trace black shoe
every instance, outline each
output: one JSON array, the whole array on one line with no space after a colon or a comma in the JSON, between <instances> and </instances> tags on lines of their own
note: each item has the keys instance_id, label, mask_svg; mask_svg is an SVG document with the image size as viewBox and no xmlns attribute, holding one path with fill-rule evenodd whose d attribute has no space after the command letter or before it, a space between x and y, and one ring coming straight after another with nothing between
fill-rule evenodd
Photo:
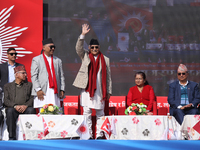
<instances>
[{"instance_id":1,"label":"black shoe","mask_svg":"<svg viewBox=\"0 0 200 150\"><path fill-rule=\"evenodd\" d=\"M15 136L14 138L9 138L9 140L16 140Z\"/></svg>"},{"instance_id":2,"label":"black shoe","mask_svg":"<svg viewBox=\"0 0 200 150\"><path fill-rule=\"evenodd\" d=\"M104 139L104 138L100 136L95 139L99 140Z\"/></svg>"},{"instance_id":3,"label":"black shoe","mask_svg":"<svg viewBox=\"0 0 200 150\"><path fill-rule=\"evenodd\" d=\"M91 137L87 140L93 140L93 138Z\"/></svg>"},{"instance_id":4,"label":"black shoe","mask_svg":"<svg viewBox=\"0 0 200 150\"><path fill-rule=\"evenodd\" d=\"M97 140L106 139L105 135L103 131L101 131L100 134L101 135L96 138Z\"/></svg>"}]
</instances>

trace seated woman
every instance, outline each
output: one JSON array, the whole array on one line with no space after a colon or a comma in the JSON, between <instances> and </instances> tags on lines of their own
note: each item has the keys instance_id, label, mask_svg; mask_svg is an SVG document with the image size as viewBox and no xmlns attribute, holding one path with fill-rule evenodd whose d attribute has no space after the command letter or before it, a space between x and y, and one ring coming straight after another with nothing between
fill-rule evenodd
<instances>
[{"instance_id":1,"label":"seated woman","mask_svg":"<svg viewBox=\"0 0 200 150\"><path fill-rule=\"evenodd\" d=\"M141 72L137 72L135 75L135 82L136 86L131 87L129 90L127 97L127 105L129 106L133 103L142 103L146 105L147 105L147 114L149 115L153 115L152 110L153 112L153 103L155 100L155 96L154 91L152 86L148 85L148 82L146 81L146 77L145 73Z\"/></svg>"}]
</instances>

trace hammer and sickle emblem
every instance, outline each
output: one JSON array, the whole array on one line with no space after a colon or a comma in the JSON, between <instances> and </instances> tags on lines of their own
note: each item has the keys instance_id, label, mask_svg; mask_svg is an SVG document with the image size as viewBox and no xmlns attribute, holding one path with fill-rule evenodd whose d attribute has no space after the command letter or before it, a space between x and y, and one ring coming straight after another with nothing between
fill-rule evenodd
<instances>
[{"instance_id":1,"label":"hammer and sickle emblem","mask_svg":"<svg viewBox=\"0 0 200 150\"><path fill-rule=\"evenodd\" d=\"M134 19L130 24L133 29L137 31L140 30L140 22L137 18L136 20Z\"/></svg>"}]
</instances>

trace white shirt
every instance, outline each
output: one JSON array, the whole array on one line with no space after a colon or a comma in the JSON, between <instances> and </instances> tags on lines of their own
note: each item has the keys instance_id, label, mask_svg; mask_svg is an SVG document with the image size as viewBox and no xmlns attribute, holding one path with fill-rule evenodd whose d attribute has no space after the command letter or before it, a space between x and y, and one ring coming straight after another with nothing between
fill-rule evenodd
<instances>
[{"instance_id":1,"label":"white shirt","mask_svg":"<svg viewBox=\"0 0 200 150\"><path fill-rule=\"evenodd\" d=\"M9 71L8 76L8 83L13 82L15 80L14 69L16 67L16 63L15 62L13 66L8 63L8 73Z\"/></svg>"}]
</instances>

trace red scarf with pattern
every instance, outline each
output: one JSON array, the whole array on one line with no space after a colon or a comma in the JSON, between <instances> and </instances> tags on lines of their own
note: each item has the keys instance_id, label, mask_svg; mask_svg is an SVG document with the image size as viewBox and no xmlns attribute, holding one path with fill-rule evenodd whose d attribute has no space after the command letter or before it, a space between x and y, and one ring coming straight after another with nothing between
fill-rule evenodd
<instances>
[{"instance_id":1,"label":"red scarf with pattern","mask_svg":"<svg viewBox=\"0 0 200 150\"><path fill-rule=\"evenodd\" d=\"M103 100L106 100L107 91L106 88L107 84L105 83L107 82L106 77L107 76L106 69L106 65L104 57L102 53L100 51L97 58L95 62L95 60L93 55L89 52L89 56L90 60L91 61L88 69L89 69L89 77L88 84L86 88L86 90L88 93L89 91L90 97L94 97L94 94L97 88L96 87L97 74L99 70L99 65L100 67L99 63L101 58L102 74L102 88Z\"/></svg>"},{"instance_id":2,"label":"red scarf with pattern","mask_svg":"<svg viewBox=\"0 0 200 150\"><path fill-rule=\"evenodd\" d=\"M53 61L53 54L51 57L51 64L52 74L51 73L50 67L46 57L44 54L44 53L43 51L43 56L45 63L48 74L49 84L49 88L54 88L54 94L57 94L58 93L57 88L57 84L55 72ZM53 74L53 77L52 75Z\"/></svg>"}]
</instances>

